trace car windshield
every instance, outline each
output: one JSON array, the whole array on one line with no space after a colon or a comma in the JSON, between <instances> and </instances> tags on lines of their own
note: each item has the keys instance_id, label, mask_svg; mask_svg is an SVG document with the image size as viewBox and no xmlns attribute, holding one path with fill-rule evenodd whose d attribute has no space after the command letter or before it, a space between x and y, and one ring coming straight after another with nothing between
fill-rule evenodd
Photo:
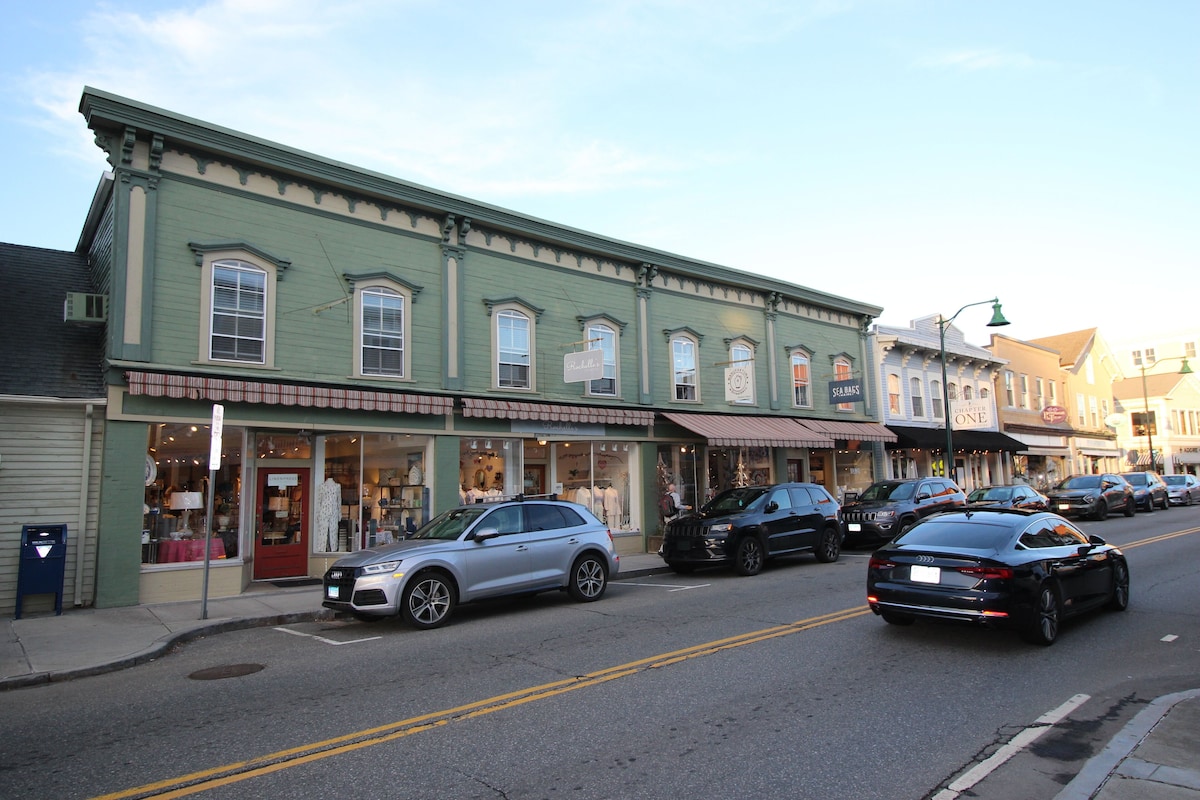
<instances>
[{"instance_id":1,"label":"car windshield","mask_svg":"<svg viewBox=\"0 0 1200 800\"><path fill-rule=\"evenodd\" d=\"M916 484L908 483L882 482L871 485L860 497L861 501L906 500L913 498Z\"/></svg>"},{"instance_id":2,"label":"car windshield","mask_svg":"<svg viewBox=\"0 0 1200 800\"><path fill-rule=\"evenodd\" d=\"M950 519L929 518L895 539L894 544L925 548L953 548L987 552L994 552L1004 548L1013 535L1013 530L1010 524L1000 524L976 517L956 516Z\"/></svg>"},{"instance_id":3,"label":"car windshield","mask_svg":"<svg viewBox=\"0 0 1200 800\"><path fill-rule=\"evenodd\" d=\"M1145 486L1148 482L1148 476L1144 473L1133 473L1131 474L1124 474L1123 477L1130 483L1137 486Z\"/></svg>"},{"instance_id":4,"label":"car windshield","mask_svg":"<svg viewBox=\"0 0 1200 800\"><path fill-rule=\"evenodd\" d=\"M1101 484L1101 479L1099 475L1087 475L1071 477L1064 480L1055 488L1060 489L1088 489L1099 488Z\"/></svg>"},{"instance_id":5,"label":"car windshield","mask_svg":"<svg viewBox=\"0 0 1200 800\"><path fill-rule=\"evenodd\" d=\"M1166 483L1173 486L1183 486L1187 483L1185 475L1171 475L1163 477Z\"/></svg>"},{"instance_id":6,"label":"car windshield","mask_svg":"<svg viewBox=\"0 0 1200 800\"><path fill-rule=\"evenodd\" d=\"M1004 501L1011 500L1013 495L1013 490L1008 487L991 487L973 490L968 497L968 502L991 501Z\"/></svg>"},{"instance_id":7,"label":"car windshield","mask_svg":"<svg viewBox=\"0 0 1200 800\"><path fill-rule=\"evenodd\" d=\"M482 505L478 507L457 508L444 512L419 529L409 539L456 540L477 519L489 508Z\"/></svg>"},{"instance_id":8,"label":"car windshield","mask_svg":"<svg viewBox=\"0 0 1200 800\"><path fill-rule=\"evenodd\" d=\"M728 513L737 513L747 509L766 493L766 487L744 487L727 490L716 496L702 507L702 512L719 514Z\"/></svg>"}]
</instances>

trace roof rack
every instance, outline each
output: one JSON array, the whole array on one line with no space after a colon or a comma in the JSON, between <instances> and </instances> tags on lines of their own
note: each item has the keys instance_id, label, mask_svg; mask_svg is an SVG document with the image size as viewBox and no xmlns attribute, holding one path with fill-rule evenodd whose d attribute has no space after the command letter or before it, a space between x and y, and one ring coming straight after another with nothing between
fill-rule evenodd
<instances>
[{"instance_id":1,"label":"roof rack","mask_svg":"<svg viewBox=\"0 0 1200 800\"><path fill-rule=\"evenodd\" d=\"M519 493L510 495L493 495L476 498L473 504L484 504L508 501L522 502L531 499L540 499L559 500L558 493L536 494L529 494Z\"/></svg>"}]
</instances>

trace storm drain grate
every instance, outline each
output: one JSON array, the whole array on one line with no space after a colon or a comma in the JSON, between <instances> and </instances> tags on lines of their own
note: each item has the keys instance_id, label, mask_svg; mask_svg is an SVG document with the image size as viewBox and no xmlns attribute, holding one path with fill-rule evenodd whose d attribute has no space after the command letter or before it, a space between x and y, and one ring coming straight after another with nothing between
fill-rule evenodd
<instances>
[{"instance_id":1,"label":"storm drain grate","mask_svg":"<svg viewBox=\"0 0 1200 800\"><path fill-rule=\"evenodd\" d=\"M264 669L264 665L248 663L217 666L204 669L191 673L188 677L195 680L215 680L243 676L255 673Z\"/></svg>"}]
</instances>

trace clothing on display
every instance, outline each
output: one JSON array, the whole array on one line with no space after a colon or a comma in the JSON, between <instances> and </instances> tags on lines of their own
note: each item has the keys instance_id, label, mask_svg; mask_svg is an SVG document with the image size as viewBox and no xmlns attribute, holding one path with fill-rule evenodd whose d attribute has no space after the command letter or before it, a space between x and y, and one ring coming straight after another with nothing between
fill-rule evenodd
<instances>
[{"instance_id":1,"label":"clothing on display","mask_svg":"<svg viewBox=\"0 0 1200 800\"><path fill-rule=\"evenodd\" d=\"M341 502L341 486L332 478L327 478L320 486L318 492L318 508L316 524L313 539L314 551L337 551L339 546L338 537L338 525L341 518L340 506Z\"/></svg>"}]
</instances>

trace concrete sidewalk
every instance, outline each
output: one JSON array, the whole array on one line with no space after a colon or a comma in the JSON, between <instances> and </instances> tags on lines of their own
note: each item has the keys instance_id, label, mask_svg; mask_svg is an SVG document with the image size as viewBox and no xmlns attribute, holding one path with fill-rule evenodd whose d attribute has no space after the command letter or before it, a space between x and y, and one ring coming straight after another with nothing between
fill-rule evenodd
<instances>
[{"instance_id":1,"label":"concrete sidewalk","mask_svg":"<svg viewBox=\"0 0 1200 800\"><path fill-rule=\"evenodd\" d=\"M68 610L58 617L51 613L7 621L0 647L0 691L83 677L130 667L162 656L174 644L202 636L251 627L280 625L333 617L333 613L321 606L321 585L281 589L265 583L235 597L208 600L208 619L200 619L202 605L197 601L108 609ZM1054 800L1200 800L1200 688L1159 698L1148 705L1114 737L1104 751L1091 759ZM668 571L661 558L654 554L622 555L618 580Z\"/></svg>"}]
</instances>

